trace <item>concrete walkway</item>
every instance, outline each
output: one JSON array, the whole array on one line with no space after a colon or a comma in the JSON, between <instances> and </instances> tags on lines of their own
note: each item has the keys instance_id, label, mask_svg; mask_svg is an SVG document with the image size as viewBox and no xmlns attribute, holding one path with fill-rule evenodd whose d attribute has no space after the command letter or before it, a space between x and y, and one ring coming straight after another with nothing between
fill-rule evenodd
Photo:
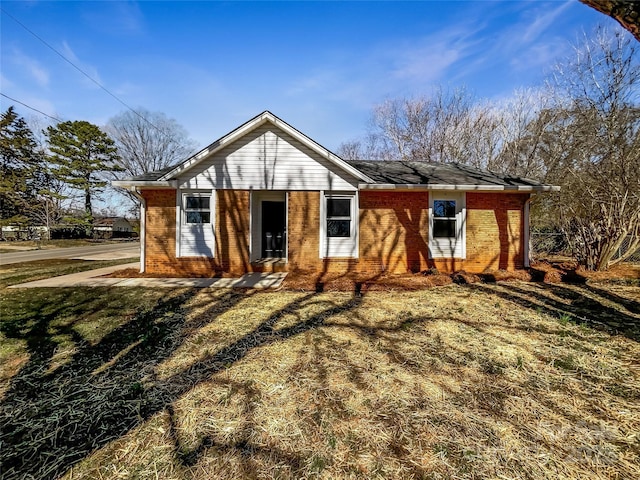
<instances>
[{"instance_id":1,"label":"concrete walkway","mask_svg":"<svg viewBox=\"0 0 640 480\"><path fill-rule=\"evenodd\" d=\"M206 288L247 288L262 289L279 287L286 276L286 273L250 273L238 278L112 278L103 276L122 269L133 268L139 269L139 262L108 267L62 276L14 285L8 288L42 288L50 287L54 288L69 287L103 287L107 286L124 287L176 288L183 287Z\"/></svg>"}]
</instances>

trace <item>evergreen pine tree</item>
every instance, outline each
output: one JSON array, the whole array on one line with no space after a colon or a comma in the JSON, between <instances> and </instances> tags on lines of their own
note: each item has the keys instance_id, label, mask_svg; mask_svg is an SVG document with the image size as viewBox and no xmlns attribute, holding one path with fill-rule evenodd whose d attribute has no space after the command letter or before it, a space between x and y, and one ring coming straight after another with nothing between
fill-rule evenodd
<instances>
[{"instance_id":1,"label":"evergreen pine tree","mask_svg":"<svg viewBox=\"0 0 640 480\"><path fill-rule=\"evenodd\" d=\"M48 139L51 155L50 159L55 176L72 188L82 191L84 196L85 225L89 235L93 224L93 208L92 203L94 196L102 190L107 184L100 174L106 172L113 172L122 170L117 163L119 159L116 148L112 139L98 127L86 121L66 121L58 124L54 127L48 127L45 133Z\"/></svg>"}]
</instances>

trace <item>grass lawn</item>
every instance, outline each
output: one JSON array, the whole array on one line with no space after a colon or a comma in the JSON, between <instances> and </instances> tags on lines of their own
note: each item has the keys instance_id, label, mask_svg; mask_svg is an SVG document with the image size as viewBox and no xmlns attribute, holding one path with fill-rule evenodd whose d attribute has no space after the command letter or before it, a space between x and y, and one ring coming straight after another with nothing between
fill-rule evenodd
<instances>
[{"instance_id":1,"label":"grass lawn","mask_svg":"<svg viewBox=\"0 0 640 480\"><path fill-rule=\"evenodd\" d=\"M590 282L581 285L514 282L449 285L417 291L370 291L359 297L347 292L312 293L291 291L261 292L226 290L101 288L9 290L4 286L43 275L37 271L13 271L0 267L0 474L3 479L24 478L199 478L443 478L640 478L640 299L638 281Z\"/></svg>"}]
</instances>

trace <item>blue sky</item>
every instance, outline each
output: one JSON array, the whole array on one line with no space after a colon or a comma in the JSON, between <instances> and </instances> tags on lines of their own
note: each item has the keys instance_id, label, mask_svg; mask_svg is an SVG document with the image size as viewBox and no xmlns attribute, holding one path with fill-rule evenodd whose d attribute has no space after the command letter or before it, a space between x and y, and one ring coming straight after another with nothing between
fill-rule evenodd
<instances>
[{"instance_id":1,"label":"blue sky","mask_svg":"<svg viewBox=\"0 0 640 480\"><path fill-rule=\"evenodd\" d=\"M388 98L426 94L436 86L465 87L481 98L497 99L510 96L516 88L539 85L544 74L555 60L570 53L572 42L599 23L613 27L615 22L574 0L565 1L341 2L16 2L3 0L1 7L130 106L163 112L183 125L199 146L204 146L264 110L269 110L333 151L343 142L364 135L372 107ZM86 120L101 126L126 108L80 73L3 12L1 19L1 92L62 120ZM28 118L35 113L17 104L18 112ZM14 103L0 96L1 110Z\"/></svg>"}]
</instances>

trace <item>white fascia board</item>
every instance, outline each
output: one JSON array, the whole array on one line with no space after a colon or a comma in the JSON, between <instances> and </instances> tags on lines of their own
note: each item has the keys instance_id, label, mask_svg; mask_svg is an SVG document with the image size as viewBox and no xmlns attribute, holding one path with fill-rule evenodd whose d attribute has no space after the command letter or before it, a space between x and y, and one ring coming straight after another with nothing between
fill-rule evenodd
<instances>
[{"instance_id":1,"label":"white fascia board","mask_svg":"<svg viewBox=\"0 0 640 480\"><path fill-rule=\"evenodd\" d=\"M560 187L548 185L532 186L514 186L492 185L475 185L453 184L432 184L428 185L422 184L372 184L367 183L358 185L359 190L416 190L420 191L429 190L446 190L469 191L494 191L511 192L515 191L522 192L555 192L560 191Z\"/></svg>"},{"instance_id":2,"label":"white fascia board","mask_svg":"<svg viewBox=\"0 0 640 480\"><path fill-rule=\"evenodd\" d=\"M174 180L170 181L155 181L151 180L141 181L132 181L122 180L120 181L112 181L111 184L116 187L131 189L132 190L140 188L168 189L173 189L177 188L177 181Z\"/></svg>"}]
</instances>

